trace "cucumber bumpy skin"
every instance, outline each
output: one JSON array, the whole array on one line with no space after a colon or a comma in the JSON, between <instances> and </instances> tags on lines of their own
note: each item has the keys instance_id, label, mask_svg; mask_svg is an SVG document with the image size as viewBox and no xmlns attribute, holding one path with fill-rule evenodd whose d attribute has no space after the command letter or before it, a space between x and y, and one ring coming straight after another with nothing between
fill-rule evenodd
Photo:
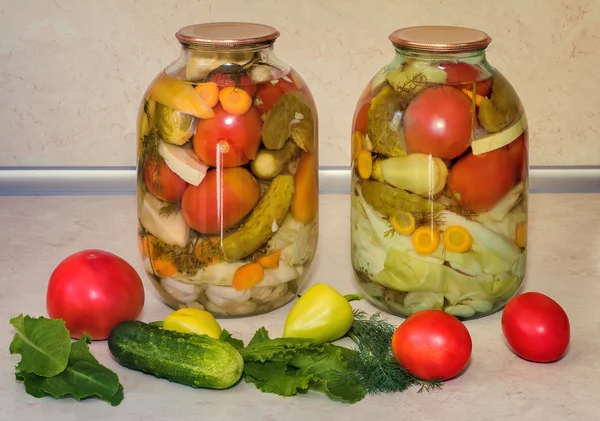
<instances>
[{"instance_id":1,"label":"cucumber bumpy skin","mask_svg":"<svg viewBox=\"0 0 600 421\"><path fill-rule=\"evenodd\" d=\"M290 175L278 175L271 183L253 210L248 219L238 230L226 236L222 242L222 248L225 259L230 262L235 262L251 254L269 240L276 230L274 230L274 221L278 229L281 225L290 207L294 191L294 178Z\"/></svg>"},{"instance_id":2,"label":"cucumber bumpy skin","mask_svg":"<svg viewBox=\"0 0 600 421\"><path fill-rule=\"evenodd\" d=\"M122 366L174 382L198 388L221 389L229 388L238 382L242 375L243 369L243 359L238 351L230 344L204 335L191 334L168 330L138 321L127 321L118 324L110 333L108 339L108 346L111 353Z\"/></svg>"},{"instance_id":3,"label":"cucumber bumpy skin","mask_svg":"<svg viewBox=\"0 0 600 421\"><path fill-rule=\"evenodd\" d=\"M368 180L362 180L360 186L362 194L366 202L377 211L387 216L392 216L399 210L410 212L435 213L446 209L443 204L433 201L428 200L422 197L384 183L367 179Z\"/></svg>"}]
</instances>

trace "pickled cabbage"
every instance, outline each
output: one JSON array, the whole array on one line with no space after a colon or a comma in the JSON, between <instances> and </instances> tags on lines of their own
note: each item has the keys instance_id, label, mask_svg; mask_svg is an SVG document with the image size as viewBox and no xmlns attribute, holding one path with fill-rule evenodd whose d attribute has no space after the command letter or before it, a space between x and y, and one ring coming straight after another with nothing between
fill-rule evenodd
<instances>
[{"instance_id":1,"label":"pickled cabbage","mask_svg":"<svg viewBox=\"0 0 600 421\"><path fill-rule=\"evenodd\" d=\"M488 313L499 302L509 299L518 289L524 275L526 254L513 244L507 237L484 225L447 210L438 212L435 219L442 231L453 225L463 226L474 237L471 250L461 253L450 251L441 246L431 255L420 255L414 249L411 236L401 235L390 229L388 218L368 205L359 188L352 199L352 205L356 210L352 216L352 259L354 268L366 274L375 284L384 287L383 303L394 310L409 315L422 309L442 309L458 317L471 317L477 313ZM487 220L486 224L510 224L524 215L523 209L514 208L518 213L508 215L501 221Z\"/></svg>"},{"instance_id":2,"label":"pickled cabbage","mask_svg":"<svg viewBox=\"0 0 600 421\"><path fill-rule=\"evenodd\" d=\"M503 258L508 260L511 265L517 260L521 252L520 248L506 238L492 230L478 223L450 211L444 210L437 215L440 222L440 228L443 232L448 226L457 225L463 227L472 235L474 241L473 248L483 252L488 251L493 251Z\"/></svg>"},{"instance_id":3,"label":"pickled cabbage","mask_svg":"<svg viewBox=\"0 0 600 421\"><path fill-rule=\"evenodd\" d=\"M472 251L461 253L452 252L447 250L445 252L445 260L450 263L451 267L473 276L480 274L496 274L512 270L512 264L495 252L490 250L483 250L479 252Z\"/></svg>"},{"instance_id":4,"label":"pickled cabbage","mask_svg":"<svg viewBox=\"0 0 600 421\"><path fill-rule=\"evenodd\" d=\"M390 227L383 218L383 215L376 211L365 201L363 197L359 193L359 198L360 202L374 233L382 246L386 249L393 247L397 249L408 253L421 260L443 264L444 260L441 247L433 253L426 256L418 255L415 250L412 243L412 238L408 236L393 234L395 235L386 235L386 232L389 231Z\"/></svg>"},{"instance_id":5,"label":"pickled cabbage","mask_svg":"<svg viewBox=\"0 0 600 421\"><path fill-rule=\"evenodd\" d=\"M353 264L356 269L371 275L377 274L383 270L386 257L386 250L380 245L366 219L362 218L357 222L356 229L359 235L353 235L352 240L353 254L352 252Z\"/></svg>"},{"instance_id":6,"label":"pickled cabbage","mask_svg":"<svg viewBox=\"0 0 600 421\"><path fill-rule=\"evenodd\" d=\"M497 300L511 295L517 289L519 284L517 276L509 272L504 272L490 278L491 282L483 281L478 277L468 276L443 265L435 264L416 259L391 247L388 252L384 264L384 269L375 276L374 281L396 291L409 292L428 292L441 294L452 305L460 304L467 299L476 309L487 307L482 301L486 301L493 304Z\"/></svg>"}]
</instances>

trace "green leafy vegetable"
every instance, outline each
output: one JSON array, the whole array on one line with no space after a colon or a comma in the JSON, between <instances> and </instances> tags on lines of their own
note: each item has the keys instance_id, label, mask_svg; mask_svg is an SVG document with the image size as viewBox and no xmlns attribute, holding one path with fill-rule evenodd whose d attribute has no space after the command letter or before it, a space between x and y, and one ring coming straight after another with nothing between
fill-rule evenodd
<instances>
[{"instance_id":1,"label":"green leafy vegetable","mask_svg":"<svg viewBox=\"0 0 600 421\"><path fill-rule=\"evenodd\" d=\"M253 383L262 391L266 393L274 393L283 396L291 396L311 390L323 393L334 399L349 403L354 403L364 399L365 391L347 365L347 357L349 350L330 344L316 344L312 339L290 338L279 338L271 339L264 328L259 328L246 348L239 350L244 359L244 370L246 382Z\"/></svg>"},{"instance_id":2,"label":"green leafy vegetable","mask_svg":"<svg viewBox=\"0 0 600 421\"><path fill-rule=\"evenodd\" d=\"M11 318L10 322L13 326L16 333L9 347L10 354L21 354L23 357L16 367L17 370L45 377L55 376L64 370L68 363L71 340L63 320L57 320L42 318L32 318L28 316L19 315L18 317Z\"/></svg>"},{"instance_id":3,"label":"green leafy vegetable","mask_svg":"<svg viewBox=\"0 0 600 421\"><path fill-rule=\"evenodd\" d=\"M9 347L11 354L20 353L22 357L16 368L16 379L24 383L26 392L37 399L48 395L55 398L72 397L79 401L89 398L96 397L117 407L124 398L124 390L116 374L100 364L90 352L88 344L93 340L86 334L76 342L71 343L70 336L62 320L55 320L42 317L36 318L21 315L11 319L10 323L15 327L16 333Z\"/></svg>"},{"instance_id":4,"label":"green leafy vegetable","mask_svg":"<svg viewBox=\"0 0 600 421\"><path fill-rule=\"evenodd\" d=\"M237 350L244 348L244 344L242 340L235 338L231 335L231 333L224 329L222 329L221 334L219 338L220 340L228 343L231 345Z\"/></svg>"},{"instance_id":5,"label":"green leafy vegetable","mask_svg":"<svg viewBox=\"0 0 600 421\"><path fill-rule=\"evenodd\" d=\"M267 330L263 327L260 327L255 333L251 339L248 345L249 346L265 342L266 341L270 340L270 338Z\"/></svg>"},{"instance_id":6,"label":"green leafy vegetable","mask_svg":"<svg viewBox=\"0 0 600 421\"><path fill-rule=\"evenodd\" d=\"M429 390L441 386L436 382L423 381L414 377L406 372L393 356L391 347L392 337L396 328L388 322L380 317L379 313L368 316L363 311L355 310L355 322L348 335L358 346L357 352L348 355L348 365L357 375L360 382L369 394L401 392L413 386L420 386L419 392L423 390Z\"/></svg>"}]
</instances>

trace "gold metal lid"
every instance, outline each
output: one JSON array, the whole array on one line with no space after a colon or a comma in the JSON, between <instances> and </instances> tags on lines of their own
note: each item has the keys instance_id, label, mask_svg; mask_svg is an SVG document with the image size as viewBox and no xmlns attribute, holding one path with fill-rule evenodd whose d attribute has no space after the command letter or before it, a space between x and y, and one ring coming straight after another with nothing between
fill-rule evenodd
<instances>
[{"instance_id":1,"label":"gold metal lid","mask_svg":"<svg viewBox=\"0 0 600 421\"><path fill-rule=\"evenodd\" d=\"M239 46L259 44L272 42L279 37L280 33L273 27L266 25L247 22L213 22L187 26L181 29L176 33L176 37L181 43L185 44L203 46Z\"/></svg>"},{"instance_id":2,"label":"gold metal lid","mask_svg":"<svg viewBox=\"0 0 600 421\"><path fill-rule=\"evenodd\" d=\"M395 46L418 51L445 52L465 52L483 49L487 47L492 41L491 37L484 32L474 29L464 27L452 26L417 26L399 29L393 32L389 35L389 39Z\"/></svg>"}]
</instances>

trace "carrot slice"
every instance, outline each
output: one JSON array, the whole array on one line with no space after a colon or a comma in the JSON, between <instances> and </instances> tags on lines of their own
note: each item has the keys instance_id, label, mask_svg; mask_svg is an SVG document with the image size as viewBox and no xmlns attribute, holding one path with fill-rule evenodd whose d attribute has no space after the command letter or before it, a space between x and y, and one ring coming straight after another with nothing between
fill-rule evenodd
<instances>
[{"instance_id":1,"label":"carrot slice","mask_svg":"<svg viewBox=\"0 0 600 421\"><path fill-rule=\"evenodd\" d=\"M360 151L364 149L365 135L358 131L355 131L352 136L352 146L353 152L352 154L354 159L357 159L360 152Z\"/></svg>"},{"instance_id":2,"label":"carrot slice","mask_svg":"<svg viewBox=\"0 0 600 421\"><path fill-rule=\"evenodd\" d=\"M209 265L219 262L218 249L218 244L220 241L220 236L210 236L212 237L204 238L200 239L195 246L194 253L197 259L201 262L205 263Z\"/></svg>"},{"instance_id":3,"label":"carrot slice","mask_svg":"<svg viewBox=\"0 0 600 421\"><path fill-rule=\"evenodd\" d=\"M359 176L363 179L367 179L371 177L372 171L372 157L370 151L366 149L362 149L358 154L357 159L358 170Z\"/></svg>"},{"instance_id":4,"label":"carrot slice","mask_svg":"<svg viewBox=\"0 0 600 421\"><path fill-rule=\"evenodd\" d=\"M411 212L401 211L400 212L392 216L390 222L394 230L400 234L405 235L409 235L413 233L415 229L416 225L416 221L414 216Z\"/></svg>"},{"instance_id":5,"label":"carrot slice","mask_svg":"<svg viewBox=\"0 0 600 421\"><path fill-rule=\"evenodd\" d=\"M268 254L257 259L256 262L265 268L278 268L279 266L279 262L281 254L281 250L276 250Z\"/></svg>"},{"instance_id":6,"label":"carrot slice","mask_svg":"<svg viewBox=\"0 0 600 421\"><path fill-rule=\"evenodd\" d=\"M248 289L252 287L257 284L264 279L264 267L257 263L248 263L236 269L233 276L232 282L232 286L237 290L243 290Z\"/></svg>"},{"instance_id":7,"label":"carrot slice","mask_svg":"<svg viewBox=\"0 0 600 421\"><path fill-rule=\"evenodd\" d=\"M200 95L206 104L212 108L216 106L219 101L219 87L216 83L212 82L207 82L203 83L199 83L194 89Z\"/></svg>"},{"instance_id":8,"label":"carrot slice","mask_svg":"<svg viewBox=\"0 0 600 421\"><path fill-rule=\"evenodd\" d=\"M525 248L527 244L527 222L521 222L517 224L516 231L516 239L515 241L518 247Z\"/></svg>"},{"instance_id":9,"label":"carrot slice","mask_svg":"<svg viewBox=\"0 0 600 421\"><path fill-rule=\"evenodd\" d=\"M157 238L152 235L148 234L143 238L142 251L149 257L151 261L151 265L153 269L155 274L160 277L169 277L174 275L177 273L177 269L175 265L169 260L163 256L156 256L154 242Z\"/></svg>"},{"instance_id":10,"label":"carrot slice","mask_svg":"<svg viewBox=\"0 0 600 421\"><path fill-rule=\"evenodd\" d=\"M421 226L414 231L412 237L412 242L415 249L418 254L425 255L431 254L436 251L439 245L440 241L440 233L437 227L432 228L428 226Z\"/></svg>"},{"instance_id":11,"label":"carrot slice","mask_svg":"<svg viewBox=\"0 0 600 421\"><path fill-rule=\"evenodd\" d=\"M233 87L224 87L219 94L219 99L224 110L231 114L242 115L248 111L252 105L252 100L249 94L244 89Z\"/></svg>"},{"instance_id":12,"label":"carrot slice","mask_svg":"<svg viewBox=\"0 0 600 421\"><path fill-rule=\"evenodd\" d=\"M443 241L444 247L448 250L452 252L462 253L467 251L471 248L472 242L472 236L465 228L461 226L455 225L456 226L451 226L446 229L443 234Z\"/></svg>"},{"instance_id":13,"label":"carrot slice","mask_svg":"<svg viewBox=\"0 0 600 421\"><path fill-rule=\"evenodd\" d=\"M152 259L152 266L156 274L160 277L169 277L175 275L177 272L177 268L173 264L173 263L161 257L159 258Z\"/></svg>"},{"instance_id":14,"label":"carrot slice","mask_svg":"<svg viewBox=\"0 0 600 421\"><path fill-rule=\"evenodd\" d=\"M483 101L484 97L482 95L476 94L475 97L475 101L477 106L480 106ZM469 97L469 99L473 100L473 92L467 89L462 89L462 92Z\"/></svg>"}]
</instances>

